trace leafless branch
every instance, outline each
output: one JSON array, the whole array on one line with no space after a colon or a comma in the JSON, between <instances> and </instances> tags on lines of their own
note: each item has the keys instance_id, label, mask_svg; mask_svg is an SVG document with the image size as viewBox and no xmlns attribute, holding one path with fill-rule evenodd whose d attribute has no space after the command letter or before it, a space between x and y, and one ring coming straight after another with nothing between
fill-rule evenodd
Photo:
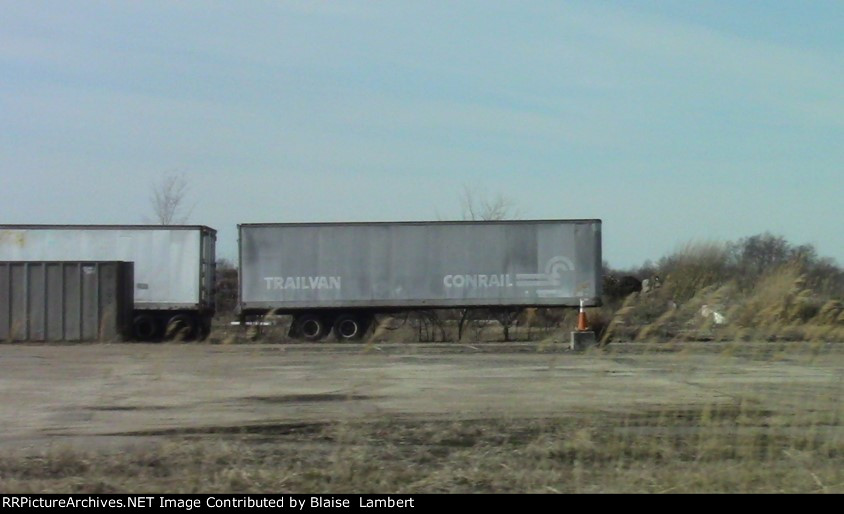
<instances>
[{"instance_id":1,"label":"leafless branch","mask_svg":"<svg viewBox=\"0 0 844 514\"><path fill-rule=\"evenodd\" d=\"M162 177L161 181L153 186L151 200L156 220L159 224L164 225L185 224L190 215L192 208L184 212L186 208L184 204L189 188L186 180L183 174L177 174L169 173Z\"/></svg>"},{"instance_id":2,"label":"leafless branch","mask_svg":"<svg viewBox=\"0 0 844 514\"><path fill-rule=\"evenodd\" d=\"M482 221L488 221L512 219L518 219L521 213L516 209L512 200L504 196L500 193L491 198L480 192L471 188L464 184L460 197L463 220Z\"/></svg>"}]
</instances>

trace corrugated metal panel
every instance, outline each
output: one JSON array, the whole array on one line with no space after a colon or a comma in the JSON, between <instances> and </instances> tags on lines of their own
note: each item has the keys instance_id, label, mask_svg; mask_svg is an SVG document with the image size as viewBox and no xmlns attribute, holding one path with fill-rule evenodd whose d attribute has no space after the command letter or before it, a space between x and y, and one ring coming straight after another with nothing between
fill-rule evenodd
<instances>
[{"instance_id":1,"label":"corrugated metal panel","mask_svg":"<svg viewBox=\"0 0 844 514\"><path fill-rule=\"evenodd\" d=\"M541 221L285 224L244 224L239 226L241 274L241 309L286 308L405 307L433 307L514 305L577 306L583 298L587 305L597 304L601 293L601 220L545 220Z\"/></svg>"},{"instance_id":2,"label":"corrugated metal panel","mask_svg":"<svg viewBox=\"0 0 844 514\"><path fill-rule=\"evenodd\" d=\"M207 261L214 258L213 249L217 232L205 226L39 225L0 225L0 261L123 261L135 263L134 301L137 309L192 309L213 310L214 275L213 260L210 266Z\"/></svg>"},{"instance_id":3,"label":"corrugated metal panel","mask_svg":"<svg viewBox=\"0 0 844 514\"><path fill-rule=\"evenodd\" d=\"M111 341L125 338L131 325L133 304L132 296L133 264L124 262L0 262L0 340L11 341Z\"/></svg>"}]
</instances>

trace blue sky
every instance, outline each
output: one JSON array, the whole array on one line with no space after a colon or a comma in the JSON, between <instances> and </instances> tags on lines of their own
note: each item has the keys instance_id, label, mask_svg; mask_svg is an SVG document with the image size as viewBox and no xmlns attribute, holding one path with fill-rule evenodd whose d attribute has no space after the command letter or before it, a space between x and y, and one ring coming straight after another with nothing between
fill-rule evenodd
<instances>
[{"instance_id":1,"label":"blue sky","mask_svg":"<svg viewBox=\"0 0 844 514\"><path fill-rule=\"evenodd\" d=\"M460 218L462 188L509 198L524 218L601 218L604 222L604 258L615 267L628 267L665 255L692 241L728 241L770 230L796 244L813 243L822 255L844 262L844 2L838 1L347 1L325 2L287 1L0 1L0 217L3 223L141 223L152 216L150 189L166 173L182 173L190 183L191 222L218 228L220 256L236 257L236 223L251 222L426 220Z\"/></svg>"}]
</instances>

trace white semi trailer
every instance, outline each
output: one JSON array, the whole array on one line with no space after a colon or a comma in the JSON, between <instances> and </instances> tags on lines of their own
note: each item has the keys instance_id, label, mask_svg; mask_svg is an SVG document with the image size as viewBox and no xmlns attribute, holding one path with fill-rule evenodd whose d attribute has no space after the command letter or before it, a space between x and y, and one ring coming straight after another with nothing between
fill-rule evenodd
<instances>
[{"instance_id":1,"label":"white semi trailer","mask_svg":"<svg viewBox=\"0 0 844 514\"><path fill-rule=\"evenodd\" d=\"M318 340L333 330L338 339L360 338L375 313L417 309L463 308L472 307L497 308L599 305L601 292L601 220L579 220L353 223L239 224L239 308L243 320L270 312L294 315L293 334L306 339Z\"/></svg>"},{"instance_id":2,"label":"white semi trailer","mask_svg":"<svg viewBox=\"0 0 844 514\"><path fill-rule=\"evenodd\" d=\"M208 334L214 312L215 264L216 231L206 226L108 225L0 225L0 261L126 261L134 263L133 309L132 332L136 340L157 340L177 330L193 337L203 337Z\"/></svg>"}]
</instances>

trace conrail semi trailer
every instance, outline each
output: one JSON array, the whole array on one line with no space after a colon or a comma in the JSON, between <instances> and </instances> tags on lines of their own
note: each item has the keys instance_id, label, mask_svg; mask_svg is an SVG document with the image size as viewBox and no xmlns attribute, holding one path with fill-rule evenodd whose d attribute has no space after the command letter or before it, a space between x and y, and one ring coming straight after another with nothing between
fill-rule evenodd
<instances>
[{"instance_id":1,"label":"conrail semi trailer","mask_svg":"<svg viewBox=\"0 0 844 514\"><path fill-rule=\"evenodd\" d=\"M136 340L156 340L177 331L190 337L208 335L214 311L215 263L216 230L203 226L112 225L0 225L0 261L125 261L134 263L133 308L132 333Z\"/></svg>"},{"instance_id":2,"label":"conrail semi trailer","mask_svg":"<svg viewBox=\"0 0 844 514\"><path fill-rule=\"evenodd\" d=\"M599 305L601 292L601 220L582 220L274 224L239 224L239 308L242 320L269 312L293 315L292 334L316 341L333 330L338 339L360 338L375 313L417 309L545 307Z\"/></svg>"}]
</instances>

